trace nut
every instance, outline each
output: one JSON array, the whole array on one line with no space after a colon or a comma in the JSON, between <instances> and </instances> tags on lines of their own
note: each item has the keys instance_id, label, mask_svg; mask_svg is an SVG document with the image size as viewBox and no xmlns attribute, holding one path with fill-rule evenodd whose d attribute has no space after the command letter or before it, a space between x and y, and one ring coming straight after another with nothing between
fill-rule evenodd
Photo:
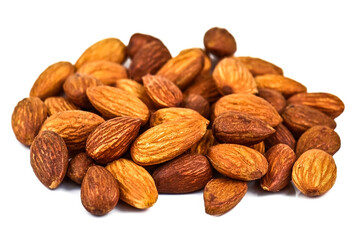
<instances>
[{"instance_id":1,"label":"nut","mask_svg":"<svg viewBox=\"0 0 361 240\"><path fill-rule=\"evenodd\" d=\"M258 88L258 96L264 99L270 103L277 111L277 112L281 114L286 106L287 105L286 101L284 97L281 93L277 91L272 89L262 88Z\"/></svg>"},{"instance_id":2,"label":"nut","mask_svg":"<svg viewBox=\"0 0 361 240\"><path fill-rule=\"evenodd\" d=\"M286 97L288 97L301 92L305 92L308 90L305 86L298 82L290 78L285 77L281 75L275 74L267 74L263 75L260 75L255 78L257 85L258 88L269 88L280 92Z\"/></svg>"},{"instance_id":3,"label":"nut","mask_svg":"<svg viewBox=\"0 0 361 240\"><path fill-rule=\"evenodd\" d=\"M72 102L67 99L63 97L50 97L45 99L44 104L46 105L48 114L50 116L56 113L69 110L78 110L79 108L72 103Z\"/></svg>"},{"instance_id":4,"label":"nut","mask_svg":"<svg viewBox=\"0 0 361 240\"><path fill-rule=\"evenodd\" d=\"M150 126L153 127L160 124L168 122L175 122L182 119L191 119L195 120L197 119L202 120L208 125L209 121L203 117L197 112L191 109L185 108L178 108L172 107L170 108L166 108L160 109L154 112L151 117L150 120Z\"/></svg>"},{"instance_id":5,"label":"nut","mask_svg":"<svg viewBox=\"0 0 361 240\"><path fill-rule=\"evenodd\" d=\"M265 144L267 148L271 148L273 146L281 143L290 146L291 149L295 149L296 141L294 137L287 127L281 123L282 124L280 124L274 128L277 131L265 140Z\"/></svg>"},{"instance_id":6,"label":"nut","mask_svg":"<svg viewBox=\"0 0 361 240\"><path fill-rule=\"evenodd\" d=\"M93 160L84 152L82 152L71 158L71 159L68 164L67 173L66 172L67 177L77 184L81 184L84 177L89 167L95 164Z\"/></svg>"},{"instance_id":7,"label":"nut","mask_svg":"<svg viewBox=\"0 0 361 240\"><path fill-rule=\"evenodd\" d=\"M283 70L279 67L269 62L259 58L249 57L237 57L248 69L252 74L253 76L269 74L274 74L283 75Z\"/></svg>"},{"instance_id":8,"label":"nut","mask_svg":"<svg viewBox=\"0 0 361 240\"><path fill-rule=\"evenodd\" d=\"M128 56L131 58L133 58L141 47L145 46L144 45L153 41L161 42L159 39L154 37L150 35L140 33L136 33L131 36L131 37L128 44L127 49Z\"/></svg>"},{"instance_id":9,"label":"nut","mask_svg":"<svg viewBox=\"0 0 361 240\"><path fill-rule=\"evenodd\" d=\"M227 56L229 56L236 52L237 48L237 45L235 40L231 33L229 33L227 29L215 27L210 29L205 33L203 41L204 41L204 45L207 51L210 52L220 58Z\"/></svg>"},{"instance_id":10,"label":"nut","mask_svg":"<svg viewBox=\"0 0 361 240\"><path fill-rule=\"evenodd\" d=\"M183 104L184 108L187 108L192 109L196 111L202 115L203 117L208 118L210 115L211 111L209 103L205 98L200 95L196 94L188 94L184 99Z\"/></svg>"}]
</instances>

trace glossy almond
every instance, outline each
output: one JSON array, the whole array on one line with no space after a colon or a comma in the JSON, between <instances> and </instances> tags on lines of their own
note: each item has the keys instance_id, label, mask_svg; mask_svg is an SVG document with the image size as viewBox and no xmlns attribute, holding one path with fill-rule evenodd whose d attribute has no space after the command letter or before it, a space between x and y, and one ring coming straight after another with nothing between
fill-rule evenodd
<instances>
[{"instance_id":1,"label":"glossy almond","mask_svg":"<svg viewBox=\"0 0 361 240\"><path fill-rule=\"evenodd\" d=\"M106 118L112 118L122 116L126 116L136 118L140 118L144 124L148 121L149 115L149 111L146 105L138 98L125 92L120 89L114 87L106 86L95 86L97 87L88 88L86 92L89 99L92 105Z\"/></svg>"},{"instance_id":2,"label":"glossy almond","mask_svg":"<svg viewBox=\"0 0 361 240\"><path fill-rule=\"evenodd\" d=\"M162 165L153 172L152 176L154 180L159 193L188 193L196 191L202 189L212 177L212 168L208 160L205 156L198 154L186 154L181 156Z\"/></svg>"},{"instance_id":3,"label":"glossy almond","mask_svg":"<svg viewBox=\"0 0 361 240\"><path fill-rule=\"evenodd\" d=\"M241 61L234 57L229 57L223 59L216 65L212 75L217 87L218 91L223 95L235 93L257 93L257 85L252 75L246 67Z\"/></svg>"},{"instance_id":4,"label":"glossy almond","mask_svg":"<svg viewBox=\"0 0 361 240\"><path fill-rule=\"evenodd\" d=\"M78 110L79 108L72 103L72 102L67 99L63 97L50 97L46 99L45 100L44 102L47 107L47 111L49 116L50 116L56 113L69 110Z\"/></svg>"},{"instance_id":5,"label":"glossy almond","mask_svg":"<svg viewBox=\"0 0 361 240\"><path fill-rule=\"evenodd\" d=\"M149 208L154 205L158 198L158 192L156 186L152 177L144 168L134 163L133 161L125 159L119 159L112 162L106 166L106 169L111 172L111 173L118 182L120 191L120 199L130 205L136 208L143 209Z\"/></svg>"},{"instance_id":6,"label":"glossy almond","mask_svg":"<svg viewBox=\"0 0 361 240\"><path fill-rule=\"evenodd\" d=\"M130 79L119 79L121 80L117 80L115 84L115 87L120 89L124 91L137 97L145 103L149 109L154 109L155 107L153 102L150 98L145 90L144 86L138 82Z\"/></svg>"},{"instance_id":7,"label":"glossy almond","mask_svg":"<svg viewBox=\"0 0 361 240\"><path fill-rule=\"evenodd\" d=\"M57 133L50 131L42 131L35 139L31 146L30 151L30 162L34 172L36 176L43 185L50 189L54 189L58 187L63 180L66 174L68 163L68 151L64 141Z\"/></svg>"},{"instance_id":8,"label":"glossy almond","mask_svg":"<svg viewBox=\"0 0 361 240\"><path fill-rule=\"evenodd\" d=\"M19 102L15 107L12 114L11 121L12 128L15 135L18 141L27 146L30 146L34 139L38 133L43 123L47 117L47 107L40 98L36 97L28 97L30 98L25 98Z\"/></svg>"},{"instance_id":9,"label":"glossy almond","mask_svg":"<svg viewBox=\"0 0 361 240\"><path fill-rule=\"evenodd\" d=\"M87 138L92 131L100 124L104 122L104 119L97 115L93 113L79 110L71 110L57 113L48 118L41 127L40 131L50 130L55 132L59 134L64 140L67 146L69 151L78 150L84 149L86 142Z\"/></svg>"},{"instance_id":10,"label":"glossy almond","mask_svg":"<svg viewBox=\"0 0 361 240\"><path fill-rule=\"evenodd\" d=\"M292 168L296 160L296 155L292 149L288 145L282 144L277 144L268 150L265 155L269 164L267 173L263 176L260 182L262 188L267 191L276 192L281 190L287 186L291 182Z\"/></svg>"},{"instance_id":11,"label":"glossy almond","mask_svg":"<svg viewBox=\"0 0 361 240\"><path fill-rule=\"evenodd\" d=\"M275 74L267 74L263 75L260 75L255 78L257 85L258 88L269 88L280 92L286 97L288 97L295 94L308 91L307 90L307 88L299 82L296 81L290 78L285 77L281 75Z\"/></svg>"},{"instance_id":12,"label":"glossy almond","mask_svg":"<svg viewBox=\"0 0 361 240\"><path fill-rule=\"evenodd\" d=\"M226 176L234 179L246 181L251 181L260 178L267 173L268 165L266 158L262 154L255 150L251 148L245 146L234 144L219 144L209 148L207 155L212 165L217 171Z\"/></svg>"},{"instance_id":13,"label":"glossy almond","mask_svg":"<svg viewBox=\"0 0 361 240\"><path fill-rule=\"evenodd\" d=\"M227 56L233 55L236 51L237 49L237 45L235 40L232 34L228 32L228 30L224 28L215 27L210 29L205 33L203 41L204 45L207 51L210 52L220 58Z\"/></svg>"},{"instance_id":14,"label":"glossy almond","mask_svg":"<svg viewBox=\"0 0 361 240\"><path fill-rule=\"evenodd\" d=\"M239 94L232 94L225 96L221 98L215 103L214 110L214 117L218 117L221 114L228 111L236 111L245 113L258 118L264 121L271 126L274 127L281 123L282 119L281 117L273 106L265 100L252 94L237 93Z\"/></svg>"},{"instance_id":15,"label":"glossy almond","mask_svg":"<svg viewBox=\"0 0 361 240\"><path fill-rule=\"evenodd\" d=\"M250 57L246 56L245 57L241 56L243 57L237 57L248 69L252 74L254 76L260 75L271 74L283 75L283 70L279 67L274 64L259 58Z\"/></svg>"},{"instance_id":16,"label":"glossy almond","mask_svg":"<svg viewBox=\"0 0 361 240\"><path fill-rule=\"evenodd\" d=\"M322 150L317 149L313 149L305 152L298 158L293 167L292 176L292 180L295 186L305 195L311 197L322 195L332 188L335 182L337 174L337 168L334 160L332 156Z\"/></svg>"},{"instance_id":17,"label":"glossy almond","mask_svg":"<svg viewBox=\"0 0 361 240\"><path fill-rule=\"evenodd\" d=\"M275 90L271 89L263 88L258 88L258 96L264 99L270 103L277 111L277 112L281 114L286 106L287 104L286 100L283 95L279 92Z\"/></svg>"},{"instance_id":18,"label":"glossy almond","mask_svg":"<svg viewBox=\"0 0 361 240\"><path fill-rule=\"evenodd\" d=\"M127 46L127 52L129 57L132 58L133 58L138 51L143 46L146 44L151 42L154 41L160 42L160 40L150 35L139 33L134 33L131 37Z\"/></svg>"},{"instance_id":19,"label":"glossy almond","mask_svg":"<svg viewBox=\"0 0 361 240\"><path fill-rule=\"evenodd\" d=\"M204 155L206 155L208 151L209 147L210 147L216 144L217 142L213 135L212 130L213 129L207 129L206 133L205 134L200 141L195 144L190 148L190 152L193 153L198 153Z\"/></svg>"},{"instance_id":20,"label":"glossy almond","mask_svg":"<svg viewBox=\"0 0 361 240\"><path fill-rule=\"evenodd\" d=\"M271 148L273 146L281 143L290 146L291 149L295 149L296 143L296 141L293 135L286 126L281 123L282 124L280 124L274 128L277 131L265 140L265 144L267 148Z\"/></svg>"},{"instance_id":21,"label":"glossy almond","mask_svg":"<svg viewBox=\"0 0 361 240\"><path fill-rule=\"evenodd\" d=\"M68 164L68 166L66 176L74 182L78 184L81 184L86 173L89 167L94 165L96 163L84 152L80 152L82 153L79 153L73 157L71 159Z\"/></svg>"},{"instance_id":22,"label":"glossy almond","mask_svg":"<svg viewBox=\"0 0 361 240\"><path fill-rule=\"evenodd\" d=\"M214 80L211 74L202 74L197 76L189 87L185 90L184 95L188 95L193 94L201 95L203 97L208 101L212 103L219 99L221 96L218 90Z\"/></svg>"},{"instance_id":23,"label":"glossy almond","mask_svg":"<svg viewBox=\"0 0 361 240\"><path fill-rule=\"evenodd\" d=\"M246 193L248 188L246 183L241 181L225 178L215 178L208 182L204 189L203 195L204 199L205 211L207 214L214 215L220 215L224 214L229 211L237 205L242 199Z\"/></svg>"},{"instance_id":24,"label":"glossy almond","mask_svg":"<svg viewBox=\"0 0 361 240\"><path fill-rule=\"evenodd\" d=\"M203 97L201 95L195 94L189 94L184 98L183 103L184 108L187 108L192 109L196 111L206 118L209 118L211 111L210 105L208 101Z\"/></svg>"},{"instance_id":25,"label":"glossy almond","mask_svg":"<svg viewBox=\"0 0 361 240\"><path fill-rule=\"evenodd\" d=\"M127 117L118 117L106 121L98 126L89 136L86 143L86 150L87 154L97 162L101 164L105 164L110 162L118 158L124 154L128 149L133 140L137 137L142 121L138 119Z\"/></svg>"},{"instance_id":26,"label":"glossy almond","mask_svg":"<svg viewBox=\"0 0 361 240\"><path fill-rule=\"evenodd\" d=\"M74 65L78 70L84 63L103 60L118 63L122 63L126 58L126 51L127 53L126 47L123 42L116 38L106 38L95 43L85 50Z\"/></svg>"},{"instance_id":27,"label":"glossy almond","mask_svg":"<svg viewBox=\"0 0 361 240\"><path fill-rule=\"evenodd\" d=\"M117 181L114 178L111 173L107 171L104 167L100 166L91 166L87 171L81 185L81 201L85 209L89 212L94 215L101 216L106 214L115 208L119 200L119 189Z\"/></svg>"},{"instance_id":28,"label":"glossy almond","mask_svg":"<svg viewBox=\"0 0 361 240\"><path fill-rule=\"evenodd\" d=\"M61 90L63 84L67 77L74 73L74 67L71 63L62 61L63 62L58 62L51 65L42 72L37 79L33 85L30 92L29 97L38 97L44 100L45 98L57 95Z\"/></svg>"},{"instance_id":29,"label":"glossy almond","mask_svg":"<svg viewBox=\"0 0 361 240\"><path fill-rule=\"evenodd\" d=\"M178 119L180 120L167 122L156 126L149 129L139 136L134 142L131 148L131 155L133 160L140 165L153 165L168 161L178 156L183 153L200 140L206 132L208 122L201 119Z\"/></svg>"},{"instance_id":30,"label":"glossy almond","mask_svg":"<svg viewBox=\"0 0 361 240\"><path fill-rule=\"evenodd\" d=\"M154 112L151 117L150 120L150 126L153 127L160 124L167 122L175 122L179 120L186 119L191 119L195 120L197 119L202 120L208 125L209 121L203 117L197 112L191 109L185 108L178 108L173 107L169 108L166 108L160 109Z\"/></svg>"}]
</instances>

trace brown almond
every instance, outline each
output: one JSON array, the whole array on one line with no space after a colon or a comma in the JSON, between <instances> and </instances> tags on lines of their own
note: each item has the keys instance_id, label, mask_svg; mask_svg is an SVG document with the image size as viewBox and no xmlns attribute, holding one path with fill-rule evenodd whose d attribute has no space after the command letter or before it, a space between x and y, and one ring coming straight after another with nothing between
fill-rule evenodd
<instances>
[{"instance_id":1,"label":"brown almond","mask_svg":"<svg viewBox=\"0 0 361 240\"><path fill-rule=\"evenodd\" d=\"M136 208L143 209L149 208L154 205L158 198L158 192L156 186L152 177L144 168L134 163L133 161L125 159L119 159L112 162L106 166L106 169L111 172L111 173L118 182L120 191L120 199L130 205Z\"/></svg>"},{"instance_id":2,"label":"brown almond","mask_svg":"<svg viewBox=\"0 0 361 240\"><path fill-rule=\"evenodd\" d=\"M134 33L131 37L127 46L127 52L129 57L132 58L133 58L138 51L142 47L146 44L151 42L154 41L161 42L159 39L154 37L150 35L139 33Z\"/></svg>"},{"instance_id":3,"label":"brown almond","mask_svg":"<svg viewBox=\"0 0 361 240\"><path fill-rule=\"evenodd\" d=\"M31 146L30 151L30 162L34 172L36 176L43 185L50 189L54 189L58 187L63 180L66 174L68 163L68 151L64 141L57 133L50 131L43 131L35 138Z\"/></svg>"},{"instance_id":4,"label":"brown almond","mask_svg":"<svg viewBox=\"0 0 361 240\"><path fill-rule=\"evenodd\" d=\"M154 180L159 193L188 193L196 191L202 189L212 177L212 168L208 160L205 156L198 154L185 154L162 165L153 172L152 176Z\"/></svg>"},{"instance_id":5,"label":"brown almond","mask_svg":"<svg viewBox=\"0 0 361 240\"><path fill-rule=\"evenodd\" d=\"M283 75L283 70L279 67L269 62L259 58L250 57L244 56L246 57L236 57L244 63L253 76L269 74L272 74Z\"/></svg>"},{"instance_id":6,"label":"brown almond","mask_svg":"<svg viewBox=\"0 0 361 240\"><path fill-rule=\"evenodd\" d=\"M250 147L264 155L265 153L266 148L265 145L264 141L260 142L256 144L250 146Z\"/></svg>"},{"instance_id":7,"label":"brown almond","mask_svg":"<svg viewBox=\"0 0 361 240\"><path fill-rule=\"evenodd\" d=\"M279 92L275 90L271 89L263 88L258 88L258 96L264 99L270 103L277 111L278 113L282 113L287 104L286 100L283 95Z\"/></svg>"},{"instance_id":8,"label":"brown almond","mask_svg":"<svg viewBox=\"0 0 361 240\"><path fill-rule=\"evenodd\" d=\"M154 112L151 117L149 122L151 127L167 122L175 122L179 120L186 119L191 119L195 120L198 119L203 120L208 126L209 122L209 121L203 117L197 112L191 109L185 108L178 108L173 107L169 108L166 108L160 109Z\"/></svg>"},{"instance_id":9,"label":"brown almond","mask_svg":"<svg viewBox=\"0 0 361 240\"><path fill-rule=\"evenodd\" d=\"M224 214L229 211L237 205L242 199L246 193L248 188L246 182L225 178L216 178L209 181L205 187L203 193L205 209L205 213L212 215L220 215Z\"/></svg>"},{"instance_id":10,"label":"brown almond","mask_svg":"<svg viewBox=\"0 0 361 240\"><path fill-rule=\"evenodd\" d=\"M294 150L296 145L296 141L293 135L288 129L286 126L281 123L282 124L280 124L274 128L277 131L265 140L265 144L267 148L271 148L272 146L283 143L291 147L290 148Z\"/></svg>"},{"instance_id":11,"label":"brown almond","mask_svg":"<svg viewBox=\"0 0 361 240\"><path fill-rule=\"evenodd\" d=\"M264 75L260 75L255 78L257 85L258 88L269 88L277 91L282 93L285 97L288 97L298 93L304 92L308 91L306 87L300 83L290 78L285 77L281 75L275 74L266 74Z\"/></svg>"},{"instance_id":12,"label":"brown almond","mask_svg":"<svg viewBox=\"0 0 361 240\"><path fill-rule=\"evenodd\" d=\"M209 118L211 111L211 109L209 103L205 98L200 95L196 94L190 94L186 96L183 101L183 106L186 108L192 109L196 111L206 118Z\"/></svg>"},{"instance_id":13,"label":"brown almond","mask_svg":"<svg viewBox=\"0 0 361 240\"><path fill-rule=\"evenodd\" d=\"M226 176L234 179L246 181L251 181L256 179L260 179L262 176L266 174L268 167L267 159L263 155L257 151L251 148L245 146L234 144L219 144L209 148L207 155L212 165L217 171Z\"/></svg>"},{"instance_id":14,"label":"brown almond","mask_svg":"<svg viewBox=\"0 0 361 240\"><path fill-rule=\"evenodd\" d=\"M213 135L212 130L213 129L207 129L206 133L205 134L200 141L193 145L190 149L190 153L198 153L204 155L206 155L208 151L209 148L217 143Z\"/></svg>"},{"instance_id":15,"label":"brown almond","mask_svg":"<svg viewBox=\"0 0 361 240\"><path fill-rule=\"evenodd\" d=\"M223 28L215 27L210 29L205 33L203 41L204 41L204 45L207 51L210 52L220 58L233 55L236 51L237 49L237 45L235 40L232 34L228 32L228 30Z\"/></svg>"},{"instance_id":16,"label":"brown almond","mask_svg":"<svg viewBox=\"0 0 361 240\"><path fill-rule=\"evenodd\" d=\"M265 155L269 164L267 173L263 176L260 182L262 188L267 191L276 192L281 190L287 186L291 182L292 168L296 160L296 156L294 152L288 145L284 144L277 144L268 150Z\"/></svg>"},{"instance_id":17,"label":"brown almond","mask_svg":"<svg viewBox=\"0 0 361 240\"><path fill-rule=\"evenodd\" d=\"M74 73L74 67L71 63L62 61L63 62L58 62L51 65L42 72L37 79L33 85L30 92L30 97L38 97L44 100L45 98L57 95L61 90L63 84L67 77Z\"/></svg>"},{"instance_id":18,"label":"brown almond","mask_svg":"<svg viewBox=\"0 0 361 240\"><path fill-rule=\"evenodd\" d=\"M185 90L184 95L196 94L201 96L211 103L214 102L220 98L221 96L219 92L211 74L201 74L196 77L191 85Z\"/></svg>"},{"instance_id":19,"label":"brown almond","mask_svg":"<svg viewBox=\"0 0 361 240\"><path fill-rule=\"evenodd\" d=\"M72 102L67 99L63 97L50 97L46 99L45 99L44 103L47 107L47 111L49 116L50 116L56 113L69 110L78 110L79 108L72 103Z\"/></svg>"},{"instance_id":20,"label":"brown almond","mask_svg":"<svg viewBox=\"0 0 361 240\"><path fill-rule=\"evenodd\" d=\"M76 155L69 161L66 176L74 182L78 184L81 184L86 173L89 167L94 165L95 164L93 160L84 152L81 152Z\"/></svg>"},{"instance_id":21,"label":"brown almond","mask_svg":"<svg viewBox=\"0 0 361 240\"><path fill-rule=\"evenodd\" d=\"M104 122L101 124L91 133L87 139L86 146L86 150L87 154L97 162L101 164L105 164L117 159L125 153L128 149L133 140L138 136L138 133L142 123L141 119L137 119L128 117L117 117Z\"/></svg>"}]
</instances>

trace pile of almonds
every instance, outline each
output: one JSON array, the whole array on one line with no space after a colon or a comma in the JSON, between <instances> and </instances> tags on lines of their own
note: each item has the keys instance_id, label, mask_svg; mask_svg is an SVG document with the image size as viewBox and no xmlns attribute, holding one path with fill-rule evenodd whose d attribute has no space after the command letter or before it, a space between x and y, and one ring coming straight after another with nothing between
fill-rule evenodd
<instances>
[{"instance_id":1,"label":"pile of almonds","mask_svg":"<svg viewBox=\"0 0 361 240\"><path fill-rule=\"evenodd\" d=\"M212 215L224 214L238 204L247 192L247 182L256 180L265 191L276 192L281 190L292 182L305 196L319 196L331 189L336 179L336 165L332 156L340 149L340 138L334 130L336 126L334 119L344 111L344 104L337 96L324 92L309 93L304 85L283 75L283 69L260 58L232 56L237 50L235 38L225 29L214 27L204 34L204 49L197 48L185 49L173 58L162 41L152 36L138 33L131 36L127 47L117 38L104 39L94 44L84 51L75 64L68 62L56 62L43 71L35 82L28 97L20 101L12 113L12 127L16 138L23 144L30 147L30 160L34 173L43 185L50 189L56 189L66 176L81 186L81 201L86 210L95 215L104 215L113 209L120 200L136 208L145 209L155 204L159 193L183 194L203 190L205 212ZM124 64L129 57L129 65Z\"/></svg>"}]
</instances>

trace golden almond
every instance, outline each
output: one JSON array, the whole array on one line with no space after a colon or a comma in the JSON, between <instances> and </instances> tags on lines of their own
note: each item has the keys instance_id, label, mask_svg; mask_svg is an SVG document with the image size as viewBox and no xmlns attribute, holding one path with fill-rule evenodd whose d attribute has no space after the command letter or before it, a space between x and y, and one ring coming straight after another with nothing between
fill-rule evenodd
<instances>
[{"instance_id":1,"label":"golden almond","mask_svg":"<svg viewBox=\"0 0 361 240\"><path fill-rule=\"evenodd\" d=\"M260 75L271 74L283 75L283 70L279 67L269 62L259 58L250 57L244 56L246 57L236 57L245 64L248 69L252 74L254 76Z\"/></svg>"},{"instance_id":2,"label":"golden almond","mask_svg":"<svg viewBox=\"0 0 361 240\"><path fill-rule=\"evenodd\" d=\"M288 97L298 93L304 92L308 91L306 87L300 83L290 78L285 77L281 75L275 74L267 74L263 75L260 75L255 78L257 85L258 88L269 88L280 92L286 97Z\"/></svg>"},{"instance_id":3,"label":"golden almond","mask_svg":"<svg viewBox=\"0 0 361 240\"><path fill-rule=\"evenodd\" d=\"M213 129L207 129L206 133L205 134L200 141L195 144L190 148L190 152L193 153L198 153L204 155L206 155L208 151L209 147L210 147L216 144L217 142L213 135L212 130Z\"/></svg>"},{"instance_id":4,"label":"golden almond","mask_svg":"<svg viewBox=\"0 0 361 240\"><path fill-rule=\"evenodd\" d=\"M48 115L50 116L56 113L69 110L78 110L79 108L72 103L72 102L67 99L63 97L50 97L46 99L45 100L44 102L47 107Z\"/></svg>"},{"instance_id":5,"label":"golden almond","mask_svg":"<svg viewBox=\"0 0 361 240\"><path fill-rule=\"evenodd\" d=\"M175 122L179 120L186 119L190 119L197 120L195 119L203 120L208 126L209 122L209 121L202 116L197 112L191 109L185 108L178 108L173 107L169 108L166 108L160 109L154 112L152 115L150 119L150 126L153 127L160 124L167 122Z\"/></svg>"}]
</instances>

